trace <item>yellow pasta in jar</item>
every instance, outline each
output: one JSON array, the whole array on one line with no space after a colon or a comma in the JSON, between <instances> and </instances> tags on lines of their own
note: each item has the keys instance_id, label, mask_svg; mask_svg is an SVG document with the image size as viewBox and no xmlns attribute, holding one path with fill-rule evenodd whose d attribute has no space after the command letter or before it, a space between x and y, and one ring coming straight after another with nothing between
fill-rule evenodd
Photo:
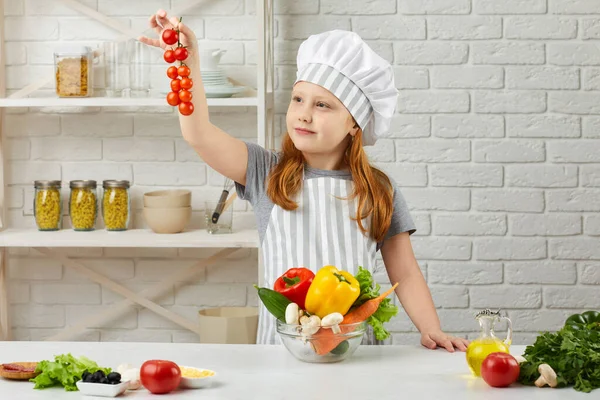
<instances>
[{"instance_id":1,"label":"yellow pasta in jar","mask_svg":"<svg viewBox=\"0 0 600 400\"><path fill-rule=\"evenodd\" d=\"M69 205L70 214L73 230L84 231L94 230L97 214L97 199L95 187L95 181L79 181L77 182L71 182L71 193Z\"/></svg>"},{"instance_id":2,"label":"yellow pasta in jar","mask_svg":"<svg viewBox=\"0 0 600 400\"><path fill-rule=\"evenodd\" d=\"M67 58L60 61L58 63L56 71L56 91L59 97L83 97L88 96L88 61L87 57L82 57L80 58Z\"/></svg>"},{"instance_id":3,"label":"yellow pasta in jar","mask_svg":"<svg viewBox=\"0 0 600 400\"><path fill-rule=\"evenodd\" d=\"M60 190L56 188L48 188L46 189L37 189L36 191L34 209L35 218L38 229L42 231L60 230L61 214L61 201Z\"/></svg>"},{"instance_id":4,"label":"yellow pasta in jar","mask_svg":"<svg viewBox=\"0 0 600 400\"><path fill-rule=\"evenodd\" d=\"M126 230L129 217L129 198L127 189L123 187L106 187L106 183L105 185L103 200L103 219L107 230L115 231Z\"/></svg>"}]
</instances>

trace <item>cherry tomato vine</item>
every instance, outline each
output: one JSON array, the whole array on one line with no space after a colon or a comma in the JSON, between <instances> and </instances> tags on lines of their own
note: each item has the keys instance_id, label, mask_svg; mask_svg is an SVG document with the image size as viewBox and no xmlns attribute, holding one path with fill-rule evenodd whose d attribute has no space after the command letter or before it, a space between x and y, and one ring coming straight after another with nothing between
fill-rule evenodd
<instances>
[{"instance_id":1,"label":"cherry tomato vine","mask_svg":"<svg viewBox=\"0 0 600 400\"><path fill-rule=\"evenodd\" d=\"M190 90L193 86L193 81L189 76L191 72L185 61L189 55L188 49L180 43L180 30L169 28L162 31L162 39L165 44L172 46L176 44L175 48L171 47L166 49L163 56L164 60L170 65L179 61L179 66L174 65L167 68L167 75L171 80L170 85L171 89L166 98L168 104L178 108L179 112L183 115L187 116L192 114L194 110L192 102L192 93ZM180 18L179 23L183 20Z\"/></svg>"}]
</instances>

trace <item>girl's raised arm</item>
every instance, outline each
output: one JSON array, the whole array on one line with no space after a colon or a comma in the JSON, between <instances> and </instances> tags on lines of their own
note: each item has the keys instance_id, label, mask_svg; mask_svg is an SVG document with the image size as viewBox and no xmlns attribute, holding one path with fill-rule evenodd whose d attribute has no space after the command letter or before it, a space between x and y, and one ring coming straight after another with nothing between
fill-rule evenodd
<instances>
[{"instance_id":1,"label":"girl's raised arm","mask_svg":"<svg viewBox=\"0 0 600 400\"><path fill-rule=\"evenodd\" d=\"M188 48L189 55L185 62L189 67L191 71L190 77L193 82L192 92L193 96L194 112L188 116L179 115L179 119L183 137L209 166L221 174L243 185L245 184L248 158L247 148L244 142L228 134L214 125L210 121L206 96L201 77L198 50L198 42L193 31L175 17L168 19L166 11L160 9L156 14L152 15L149 20L150 25L159 35L158 40L143 36L139 38L140 42L165 49L168 45L162 41L162 30L172 28L180 30L180 42Z\"/></svg>"}]
</instances>

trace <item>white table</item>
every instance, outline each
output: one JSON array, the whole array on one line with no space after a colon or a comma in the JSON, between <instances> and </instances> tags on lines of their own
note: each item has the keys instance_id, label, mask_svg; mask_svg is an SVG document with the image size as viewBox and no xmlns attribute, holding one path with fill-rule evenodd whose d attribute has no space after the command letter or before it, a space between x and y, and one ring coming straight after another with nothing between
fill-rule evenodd
<instances>
[{"instance_id":1,"label":"white table","mask_svg":"<svg viewBox=\"0 0 600 400\"><path fill-rule=\"evenodd\" d=\"M214 386L206 389L184 390L160 397L152 394L142 388L137 391L130 391L118 398L153 399L167 398L182 399L299 399L303 400L324 399L362 400L399 399L462 399L504 400L509 399L561 399L598 399L600 390L587 394L577 392L571 388L558 389L515 386L503 389L490 388L483 380L472 377L466 363L464 353L449 353L444 350L429 350L421 347L401 346L361 346L349 360L334 364L310 364L297 361L281 346L150 343L44 342L0 342L0 363L15 361L36 361L53 358L55 354L71 352L75 356L85 355L103 366L115 368L121 363L127 362L139 366L144 361L151 358L166 359L185 365L213 369L218 375ZM77 392L67 392L60 388L34 390L32 383L0 379L0 399L92 399ZM524 346L512 346L512 354L522 354Z\"/></svg>"}]
</instances>

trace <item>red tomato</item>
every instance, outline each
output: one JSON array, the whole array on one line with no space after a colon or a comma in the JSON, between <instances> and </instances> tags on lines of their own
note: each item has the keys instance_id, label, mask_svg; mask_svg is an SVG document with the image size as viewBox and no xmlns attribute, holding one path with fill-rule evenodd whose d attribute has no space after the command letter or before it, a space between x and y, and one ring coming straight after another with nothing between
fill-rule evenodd
<instances>
[{"instance_id":1,"label":"red tomato","mask_svg":"<svg viewBox=\"0 0 600 400\"><path fill-rule=\"evenodd\" d=\"M481 375L485 382L494 387L505 387L515 382L519 376L520 368L518 361L511 354L500 352L495 352L487 356L484 360L481 367Z\"/></svg>"},{"instance_id":2,"label":"red tomato","mask_svg":"<svg viewBox=\"0 0 600 400\"><path fill-rule=\"evenodd\" d=\"M163 41L168 45L172 45L178 42L178 32L172 29L167 29L163 31L162 36Z\"/></svg>"},{"instance_id":3,"label":"red tomato","mask_svg":"<svg viewBox=\"0 0 600 400\"><path fill-rule=\"evenodd\" d=\"M164 54L164 60L168 63L172 63L176 61L175 52L172 50L166 50Z\"/></svg>"},{"instance_id":4,"label":"red tomato","mask_svg":"<svg viewBox=\"0 0 600 400\"><path fill-rule=\"evenodd\" d=\"M189 103L190 102L192 98L192 93L187 90L184 89L179 92L179 97L181 101L185 103Z\"/></svg>"},{"instance_id":5,"label":"red tomato","mask_svg":"<svg viewBox=\"0 0 600 400\"><path fill-rule=\"evenodd\" d=\"M142 385L152 393L157 394L166 394L176 389L180 383L181 377L181 371L178 365L172 361L162 360L148 360L141 365L140 372L140 380Z\"/></svg>"},{"instance_id":6,"label":"red tomato","mask_svg":"<svg viewBox=\"0 0 600 400\"><path fill-rule=\"evenodd\" d=\"M183 65L178 68L178 75L182 77L188 77L190 74L190 70L188 66Z\"/></svg>"},{"instance_id":7,"label":"red tomato","mask_svg":"<svg viewBox=\"0 0 600 400\"><path fill-rule=\"evenodd\" d=\"M175 51L175 58L180 61L184 61L188 56L188 51L186 48L182 47L178 47Z\"/></svg>"},{"instance_id":8,"label":"red tomato","mask_svg":"<svg viewBox=\"0 0 600 400\"><path fill-rule=\"evenodd\" d=\"M167 76L172 79L176 79L178 76L178 70L176 66L170 66L167 70Z\"/></svg>"},{"instance_id":9,"label":"red tomato","mask_svg":"<svg viewBox=\"0 0 600 400\"><path fill-rule=\"evenodd\" d=\"M178 93L174 92L169 92L167 96L167 103L172 106L177 106L181 102L179 97Z\"/></svg>"},{"instance_id":10,"label":"red tomato","mask_svg":"<svg viewBox=\"0 0 600 400\"><path fill-rule=\"evenodd\" d=\"M182 115L187 116L192 114L194 110L194 107L192 103L188 102L183 102L179 104L179 111Z\"/></svg>"},{"instance_id":11,"label":"red tomato","mask_svg":"<svg viewBox=\"0 0 600 400\"><path fill-rule=\"evenodd\" d=\"M191 89L193 85L193 81L190 79L186 77L187 78L182 78L181 81L180 85L182 89Z\"/></svg>"},{"instance_id":12,"label":"red tomato","mask_svg":"<svg viewBox=\"0 0 600 400\"><path fill-rule=\"evenodd\" d=\"M170 84L171 88L173 92L179 92L181 89L181 81L178 79L173 79Z\"/></svg>"}]
</instances>

